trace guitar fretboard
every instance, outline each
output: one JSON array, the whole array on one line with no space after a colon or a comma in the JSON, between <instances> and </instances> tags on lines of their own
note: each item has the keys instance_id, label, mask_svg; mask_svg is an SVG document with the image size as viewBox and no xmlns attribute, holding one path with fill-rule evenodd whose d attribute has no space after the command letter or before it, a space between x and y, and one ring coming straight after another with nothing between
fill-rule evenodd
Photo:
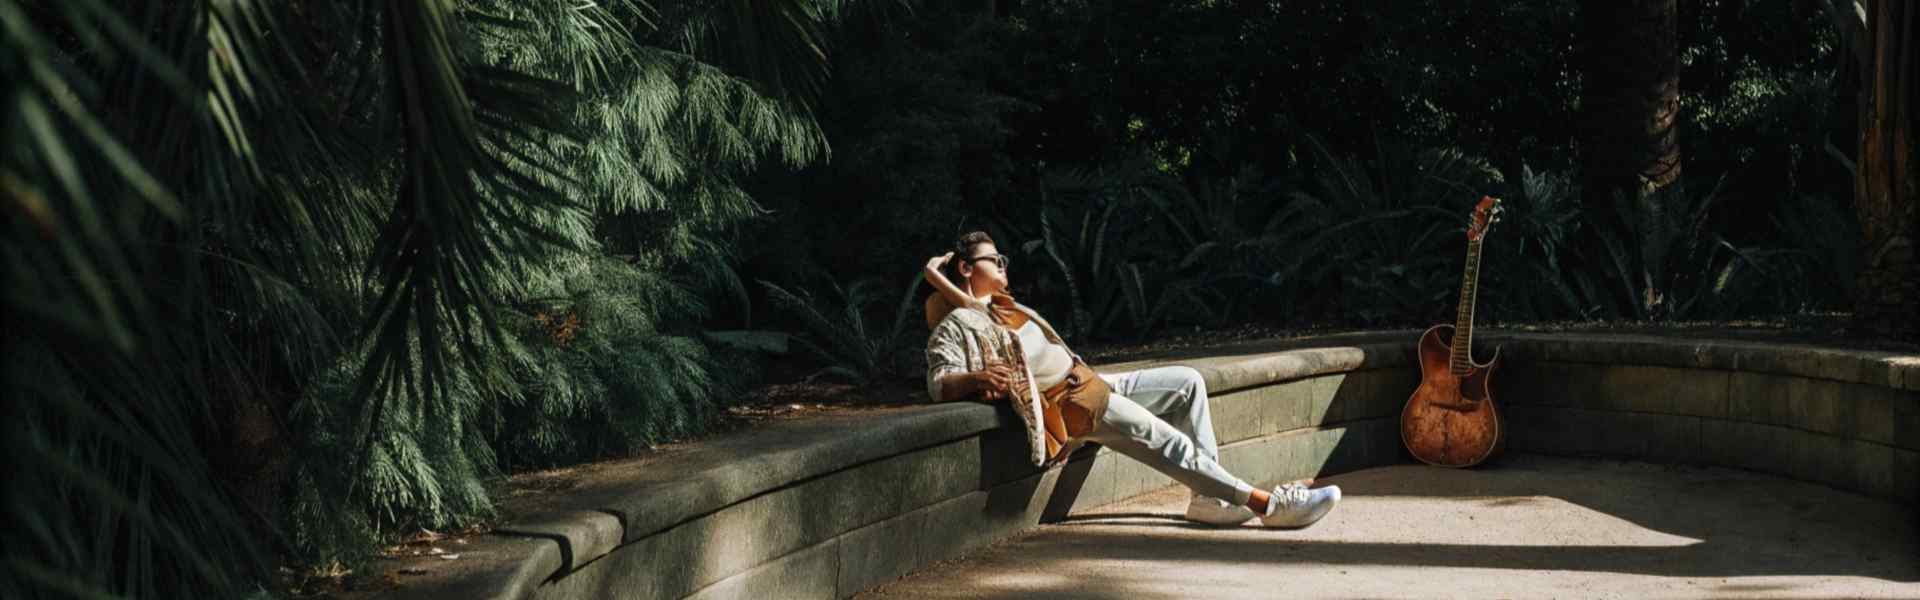
<instances>
[{"instance_id":1,"label":"guitar fretboard","mask_svg":"<svg viewBox=\"0 0 1920 600\"><path fill-rule=\"evenodd\" d=\"M1471 342L1478 269L1480 262L1481 240L1472 240L1468 245L1463 281L1454 334L1451 345L1450 372L1457 376L1463 376L1471 370Z\"/></svg>"}]
</instances>

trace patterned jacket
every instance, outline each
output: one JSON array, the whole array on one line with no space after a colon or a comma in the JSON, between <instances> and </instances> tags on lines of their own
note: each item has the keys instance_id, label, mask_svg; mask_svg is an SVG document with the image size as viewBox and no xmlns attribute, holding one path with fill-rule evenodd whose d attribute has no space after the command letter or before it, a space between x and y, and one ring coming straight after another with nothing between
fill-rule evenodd
<instances>
[{"instance_id":1,"label":"patterned jacket","mask_svg":"<svg viewBox=\"0 0 1920 600\"><path fill-rule=\"evenodd\" d=\"M1065 458L1073 448L1061 446L1046 434L1044 420L1045 403L1038 388L1032 384L1033 375L1016 335L997 325L987 312L976 307L955 308L937 294L927 302L929 324L933 327L926 346L928 393L933 402L942 400L942 379L949 374L982 371L990 359L1005 362L1014 367L1016 382L1009 394L1014 411L1023 422L1031 451L1030 458L1035 466L1047 466ZM1029 307L1004 299L1037 323L1048 341L1068 347L1050 324ZM1079 355L1073 354L1074 362L1081 362Z\"/></svg>"}]
</instances>

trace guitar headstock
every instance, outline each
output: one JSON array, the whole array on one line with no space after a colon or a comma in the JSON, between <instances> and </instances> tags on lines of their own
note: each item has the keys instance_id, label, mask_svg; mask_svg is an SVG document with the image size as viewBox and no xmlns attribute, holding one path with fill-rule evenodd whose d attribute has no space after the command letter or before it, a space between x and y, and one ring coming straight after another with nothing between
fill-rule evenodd
<instances>
[{"instance_id":1,"label":"guitar headstock","mask_svg":"<svg viewBox=\"0 0 1920 600\"><path fill-rule=\"evenodd\" d=\"M1493 224L1498 223L1503 210L1500 205L1501 199L1490 196L1484 196L1475 207L1467 233L1468 241L1480 241Z\"/></svg>"}]
</instances>

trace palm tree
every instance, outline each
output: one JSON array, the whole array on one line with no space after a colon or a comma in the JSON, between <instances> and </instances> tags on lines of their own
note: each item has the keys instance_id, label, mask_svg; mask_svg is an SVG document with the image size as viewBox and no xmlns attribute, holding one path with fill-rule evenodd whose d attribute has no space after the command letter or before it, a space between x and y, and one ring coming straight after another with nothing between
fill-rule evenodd
<instances>
[{"instance_id":1,"label":"palm tree","mask_svg":"<svg viewBox=\"0 0 1920 600\"><path fill-rule=\"evenodd\" d=\"M0 539L9 550L0 596L231 597L265 579L265 567L285 552L345 552L286 523L316 512L365 524L373 507L424 514L436 521L485 513L489 505L479 479L494 468L483 421L511 385L505 355L516 347L500 316L556 269L599 257L602 229L638 213L669 225L623 239L631 248L685 260L713 249L700 233L755 213L735 179L768 154L799 164L824 156L809 103L825 73L821 34L839 3L734 1L656 9L631 2L557 3L542 0L108 3L103 0L0 0L0 70L8 103L0 111L0 205L6 208L6 345L7 487Z\"/></svg>"},{"instance_id":2,"label":"palm tree","mask_svg":"<svg viewBox=\"0 0 1920 600\"><path fill-rule=\"evenodd\" d=\"M1582 0L1580 7L1582 45L1581 126L1582 195L1587 214L1600 219L1614 214L1615 200L1625 199L1634 223L1626 223L1646 241L1633 254L1634 269L1643 280L1643 293L1632 313L1657 314L1664 288L1663 266L1666 232L1656 231L1668 212L1685 209L1664 205L1658 192L1680 181L1682 157L1679 142L1679 71L1676 0Z\"/></svg>"}]
</instances>

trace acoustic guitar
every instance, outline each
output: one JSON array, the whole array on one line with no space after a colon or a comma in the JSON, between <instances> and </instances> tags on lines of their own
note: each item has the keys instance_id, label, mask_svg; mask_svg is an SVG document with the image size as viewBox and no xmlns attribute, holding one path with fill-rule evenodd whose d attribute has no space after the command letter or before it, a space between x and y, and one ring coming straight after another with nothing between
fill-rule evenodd
<instances>
[{"instance_id":1,"label":"acoustic guitar","mask_svg":"<svg viewBox=\"0 0 1920 600\"><path fill-rule=\"evenodd\" d=\"M1468 243L1460 301L1455 325L1437 325L1426 330L1418 341L1417 352L1422 375L1421 383L1404 406L1400 421L1403 443L1415 458L1430 465L1448 467L1471 467L1493 456L1504 441L1504 424L1488 388L1500 355L1497 346L1492 359L1483 364L1474 362L1471 347L1474 307L1483 238L1500 216L1499 198L1483 197L1475 209L1467 233Z\"/></svg>"}]
</instances>

